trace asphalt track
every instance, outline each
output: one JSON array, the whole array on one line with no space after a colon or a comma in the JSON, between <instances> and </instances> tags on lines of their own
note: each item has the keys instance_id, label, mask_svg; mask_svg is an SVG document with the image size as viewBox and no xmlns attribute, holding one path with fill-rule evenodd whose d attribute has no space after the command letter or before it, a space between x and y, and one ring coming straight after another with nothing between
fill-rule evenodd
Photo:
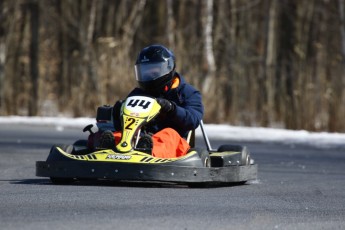
<instances>
[{"instance_id":1,"label":"asphalt track","mask_svg":"<svg viewBox=\"0 0 345 230\"><path fill-rule=\"evenodd\" d=\"M0 229L152 229L345 229L345 144L332 148L318 148L305 145L286 145L282 143L242 143L247 145L259 166L259 179L245 185L224 187L200 188L189 188L182 185L93 183L86 183L66 186L62 185L52 185L48 179L35 177L35 161L45 160L52 144L69 143L86 136L79 129L15 125L0 124ZM213 147L231 142L210 139ZM196 143L203 143L200 139Z\"/></svg>"}]
</instances>

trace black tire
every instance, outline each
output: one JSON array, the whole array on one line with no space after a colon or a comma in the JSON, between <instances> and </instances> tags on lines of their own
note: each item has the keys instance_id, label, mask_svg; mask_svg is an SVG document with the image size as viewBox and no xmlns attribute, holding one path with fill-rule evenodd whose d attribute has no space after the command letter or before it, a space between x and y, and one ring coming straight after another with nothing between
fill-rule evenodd
<instances>
[{"instance_id":1,"label":"black tire","mask_svg":"<svg viewBox=\"0 0 345 230\"><path fill-rule=\"evenodd\" d=\"M64 151L67 153L72 154L74 150L74 146L72 145L59 145L61 146L57 146L59 147Z\"/></svg>"},{"instance_id":2,"label":"black tire","mask_svg":"<svg viewBox=\"0 0 345 230\"><path fill-rule=\"evenodd\" d=\"M222 145L218 148L218 152L223 152L227 151L240 152L241 154L240 166L241 165L249 165L250 163L250 154L246 146L236 145Z\"/></svg>"},{"instance_id":3,"label":"black tire","mask_svg":"<svg viewBox=\"0 0 345 230\"><path fill-rule=\"evenodd\" d=\"M87 147L87 145L88 141L86 140L78 140L72 145L76 146Z\"/></svg>"},{"instance_id":4,"label":"black tire","mask_svg":"<svg viewBox=\"0 0 345 230\"><path fill-rule=\"evenodd\" d=\"M65 161L68 160L67 158L60 154L60 153L57 149L57 148L61 148L64 152L70 153L68 154L73 154L74 150L74 149L73 145L55 145L51 147L50 152L47 159L47 162L59 161L61 160Z\"/></svg>"},{"instance_id":5,"label":"black tire","mask_svg":"<svg viewBox=\"0 0 345 230\"><path fill-rule=\"evenodd\" d=\"M88 141L86 140L77 140L73 145L73 149L72 154L75 155L85 155L90 153L91 152L87 145L88 143Z\"/></svg>"}]
</instances>

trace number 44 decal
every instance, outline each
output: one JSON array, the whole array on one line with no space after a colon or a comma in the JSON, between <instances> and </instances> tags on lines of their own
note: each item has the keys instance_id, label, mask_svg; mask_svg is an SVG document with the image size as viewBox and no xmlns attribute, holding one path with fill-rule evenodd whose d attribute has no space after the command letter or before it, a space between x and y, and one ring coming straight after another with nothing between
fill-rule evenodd
<instances>
[{"instance_id":1,"label":"number 44 decal","mask_svg":"<svg viewBox=\"0 0 345 230\"><path fill-rule=\"evenodd\" d=\"M150 101L136 99L136 100L133 99L129 101L127 105L128 106L134 107L139 106L143 108L143 109L147 109L151 103Z\"/></svg>"}]
</instances>

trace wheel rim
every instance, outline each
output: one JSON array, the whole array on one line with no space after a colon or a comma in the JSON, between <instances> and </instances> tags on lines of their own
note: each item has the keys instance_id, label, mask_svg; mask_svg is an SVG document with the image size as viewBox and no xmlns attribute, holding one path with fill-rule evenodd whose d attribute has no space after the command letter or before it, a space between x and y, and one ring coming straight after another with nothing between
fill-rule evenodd
<instances>
[{"instance_id":1,"label":"wheel rim","mask_svg":"<svg viewBox=\"0 0 345 230\"><path fill-rule=\"evenodd\" d=\"M206 157L204 161L204 166L209 168L210 166L211 168L211 162L209 157Z\"/></svg>"}]
</instances>

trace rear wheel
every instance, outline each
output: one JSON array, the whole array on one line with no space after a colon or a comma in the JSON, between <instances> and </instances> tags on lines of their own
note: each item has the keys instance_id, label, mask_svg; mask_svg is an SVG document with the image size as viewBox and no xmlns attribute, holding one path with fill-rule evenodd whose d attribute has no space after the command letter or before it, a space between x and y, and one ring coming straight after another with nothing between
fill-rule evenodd
<instances>
[{"instance_id":1,"label":"rear wheel","mask_svg":"<svg viewBox=\"0 0 345 230\"><path fill-rule=\"evenodd\" d=\"M73 149L72 154L77 155L85 155L90 153L90 151L88 147L88 140L77 140L73 145Z\"/></svg>"},{"instance_id":2,"label":"rear wheel","mask_svg":"<svg viewBox=\"0 0 345 230\"><path fill-rule=\"evenodd\" d=\"M229 151L236 152L240 152L241 156L240 157L240 165L249 165L250 163L250 154L246 146L236 145L222 145L218 148L218 152L224 152Z\"/></svg>"},{"instance_id":3,"label":"rear wheel","mask_svg":"<svg viewBox=\"0 0 345 230\"><path fill-rule=\"evenodd\" d=\"M74 146L87 147L87 145L88 141L86 140L78 140L73 144Z\"/></svg>"},{"instance_id":4,"label":"rear wheel","mask_svg":"<svg viewBox=\"0 0 345 230\"><path fill-rule=\"evenodd\" d=\"M240 165L250 165L250 155L249 151L246 146L236 145L222 145L218 148L218 152L224 152L228 151L235 152L239 152L240 154L239 158L238 158ZM246 183L248 181L238 181L240 182L231 183L231 185L242 185Z\"/></svg>"},{"instance_id":5,"label":"rear wheel","mask_svg":"<svg viewBox=\"0 0 345 230\"><path fill-rule=\"evenodd\" d=\"M54 145L51 149L50 151L54 151L56 148L60 148L61 149L65 152L71 154L72 154L74 150L74 146L72 145Z\"/></svg>"}]
</instances>

